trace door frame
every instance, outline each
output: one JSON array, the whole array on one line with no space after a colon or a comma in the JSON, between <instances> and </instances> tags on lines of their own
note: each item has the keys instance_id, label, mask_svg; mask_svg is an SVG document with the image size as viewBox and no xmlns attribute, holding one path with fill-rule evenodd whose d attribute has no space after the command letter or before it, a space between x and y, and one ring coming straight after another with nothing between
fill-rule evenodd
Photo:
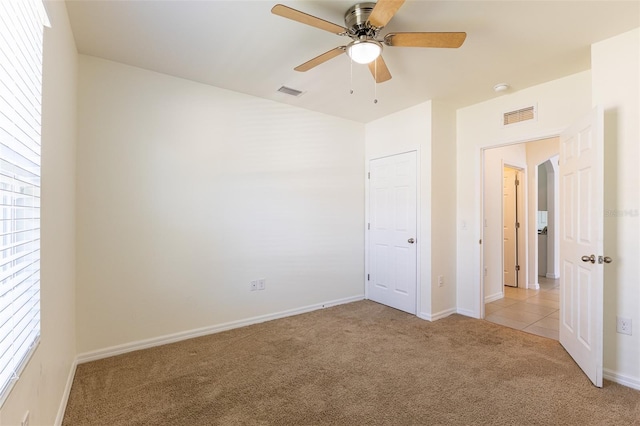
<instances>
[{"instance_id":1,"label":"door frame","mask_svg":"<svg viewBox=\"0 0 640 426\"><path fill-rule=\"evenodd\" d=\"M566 126L565 128L552 130L547 132L517 138L485 146L479 148L480 174L479 178L480 186L480 214L479 223L483 225L485 220L485 187L484 183L486 175L485 164L485 151L491 149L498 148L525 143L534 142L552 138L559 138L561 133L570 126ZM478 296L479 294L479 318L484 319L486 315L485 308L485 288L484 265L484 247L481 246L479 252L479 264L480 268L479 273L480 280L478 281L479 289ZM480 226L480 245L484 243L485 230L483 226Z\"/></svg>"},{"instance_id":2,"label":"door frame","mask_svg":"<svg viewBox=\"0 0 640 426\"><path fill-rule=\"evenodd\" d=\"M369 254L369 234L368 225L370 222L370 210L369 206L370 200L370 181L369 177L371 161L382 159L412 152L416 152L416 316L421 317L422 307L421 301L422 297L421 272L421 251L422 239L421 224L422 220L421 197L421 156L420 147L414 149L404 150L371 158L366 158L365 173L364 177L365 185L365 200L364 243L365 247L364 254L364 272L363 281L365 290L364 295L365 299L369 300L369 289L367 276L370 269Z\"/></svg>"}]
</instances>

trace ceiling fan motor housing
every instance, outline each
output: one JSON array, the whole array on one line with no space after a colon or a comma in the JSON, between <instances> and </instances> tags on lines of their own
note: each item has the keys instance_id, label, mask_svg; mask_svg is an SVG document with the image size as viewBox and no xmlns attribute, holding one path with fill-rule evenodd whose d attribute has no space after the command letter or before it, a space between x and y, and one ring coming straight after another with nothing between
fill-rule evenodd
<instances>
[{"instance_id":1,"label":"ceiling fan motor housing","mask_svg":"<svg viewBox=\"0 0 640 426\"><path fill-rule=\"evenodd\" d=\"M372 11L376 4L372 2L368 2L364 3L359 3L354 5L348 9L344 17L345 25L349 30L350 33L356 36L360 39L365 38L373 38L376 36L377 30L367 22Z\"/></svg>"}]
</instances>

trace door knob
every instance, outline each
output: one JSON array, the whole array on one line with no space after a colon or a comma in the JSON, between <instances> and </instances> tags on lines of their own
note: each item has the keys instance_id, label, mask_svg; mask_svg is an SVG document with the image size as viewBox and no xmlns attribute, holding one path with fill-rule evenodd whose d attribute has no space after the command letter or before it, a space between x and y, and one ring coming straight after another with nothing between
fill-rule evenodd
<instances>
[{"instance_id":1,"label":"door knob","mask_svg":"<svg viewBox=\"0 0 640 426\"><path fill-rule=\"evenodd\" d=\"M414 238L409 238L408 241L408 243L413 244L415 242Z\"/></svg>"},{"instance_id":2,"label":"door knob","mask_svg":"<svg viewBox=\"0 0 640 426\"><path fill-rule=\"evenodd\" d=\"M606 263L608 264L612 262L612 258L611 258L607 256L598 256L598 262L599 264Z\"/></svg>"},{"instance_id":3,"label":"door knob","mask_svg":"<svg viewBox=\"0 0 640 426\"><path fill-rule=\"evenodd\" d=\"M588 262L595 263L595 255L591 254L593 255L587 256L582 256L581 259L584 262Z\"/></svg>"}]
</instances>

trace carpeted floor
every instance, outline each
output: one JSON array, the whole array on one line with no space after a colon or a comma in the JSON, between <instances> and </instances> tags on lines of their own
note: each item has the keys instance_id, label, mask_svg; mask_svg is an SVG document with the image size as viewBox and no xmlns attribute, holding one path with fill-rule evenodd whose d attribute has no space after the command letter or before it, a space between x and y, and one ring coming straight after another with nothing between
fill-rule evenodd
<instances>
[{"instance_id":1,"label":"carpeted floor","mask_svg":"<svg viewBox=\"0 0 640 426\"><path fill-rule=\"evenodd\" d=\"M640 392L606 381L603 389L595 388L556 341L482 321L456 315L431 323L370 301L362 301L97 361L78 366L63 425L449 425L491 424L497 425L640 425Z\"/></svg>"}]
</instances>

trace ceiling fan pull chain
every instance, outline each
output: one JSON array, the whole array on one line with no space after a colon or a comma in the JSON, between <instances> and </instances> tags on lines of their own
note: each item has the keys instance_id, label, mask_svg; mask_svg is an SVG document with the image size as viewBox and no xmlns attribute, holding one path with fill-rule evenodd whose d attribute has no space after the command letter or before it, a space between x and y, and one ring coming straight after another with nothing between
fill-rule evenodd
<instances>
[{"instance_id":1,"label":"ceiling fan pull chain","mask_svg":"<svg viewBox=\"0 0 640 426\"><path fill-rule=\"evenodd\" d=\"M374 104L376 104L378 103L377 94L377 60L375 60L374 63Z\"/></svg>"},{"instance_id":2,"label":"ceiling fan pull chain","mask_svg":"<svg viewBox=\"0 0 640 426\"><path fill-rule=\"evenodd\" d=\"M350 94L352 94L354 93L353 86L353 61L354 60L350 59Z\"/></svg>"}]
</instances>

